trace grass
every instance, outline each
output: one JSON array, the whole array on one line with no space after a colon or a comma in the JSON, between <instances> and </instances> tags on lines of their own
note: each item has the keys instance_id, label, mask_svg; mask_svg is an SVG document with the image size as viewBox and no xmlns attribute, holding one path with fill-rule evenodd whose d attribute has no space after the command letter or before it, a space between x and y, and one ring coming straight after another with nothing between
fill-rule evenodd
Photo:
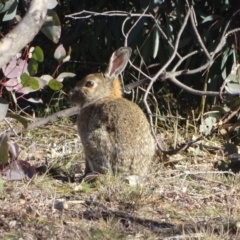
<instances>
[{"instance_id":1,"label":"grass","mask_svg":"<svg viewBox=\"0 0 240 240\"><path fill-rule=\"evenodd\" d=\"M0 239L120 239L211 239L215 240L222 239L239 239L240 214L239 187L240 179L238 174L225 174L214 168L214 163L224 158L217 150L210 153L204 150L198 156L195 150L197 146L192 146L186 151L167 157L164 162L156 162L151 172L141 184L132 186L121 177L101 176L93 183L76 183L70 178L79 164L80 172L84 170L83 152L75 129L70 121L65 120L25 133L21 136L12 138L21 146L21 159L28 158L31 165L40 166L47 163L51 174L37 175L33 181L3 181L3 190L0 196ZM53 168L58 170L53 172L65 177L63 181L51 176ZM211 144L220 145L220 140L215 139ZM7 128L1 121L0 130ZM165 135L171 136L169 132Z\"/></svg>"}]
</instances>

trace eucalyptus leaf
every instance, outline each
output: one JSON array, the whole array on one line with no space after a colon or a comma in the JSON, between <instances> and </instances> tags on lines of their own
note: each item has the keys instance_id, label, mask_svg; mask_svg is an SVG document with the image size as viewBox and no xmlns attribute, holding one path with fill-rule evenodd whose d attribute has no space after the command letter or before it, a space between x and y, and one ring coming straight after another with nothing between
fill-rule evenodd
<instances>
[{"instance_id":1,"label":"eucalyptus leaf","mask_svg":"<svg viewBox=\"0 0 240 240\"><path fill-rule=\"evenodd\" d=\"M38 69L38 61L36 59L32 58L31 58L28 64L28 71L31 76L33 76L37 73Z\"/></svg>"},{"instance_id":2,"label":"eucalyptus leaf","mask_svg":"<svg viewBox=\"0 0 240 240\"><path fill-rule=\"evenodd\" d=\"M240 87L239 83L233 82L228 82L226 86L225 87L226 91L233 95L237 95L240 94Z\"/></svg>"},{"instance_id":3,"label":"eucalyptus leaf","mask_svg":"<svg viewBox=\"0 0 240 240\"><path fill-rule=\"evenodd\" d=\"M53 90L57 91L61 89L62 89L63 85L62 83L54 79L53 79L48 82L48 86Z\"/></svg>"},{"instance_id":4,"label":"eucalyptus leaf","mask_svg":"<svg viewBox=\"0 0 240 240\"><path fill-rule=\"evenodd\" d=\"M29 87L33 89L32 90L36 91L37 90L40 88L40 85L37 79L34 78L29 76L28 74L24 73L23 73L20 78L21 79L21 83L23 86L23 88Z\"/></svg>"},{"instance_id":5,"label":"eucalyptus leaf","mask_svg":"<svg viewBox=\"0 0 240 240\"><path fill-rule=\"evenodd\" d=\"M42 99L38 98L28 98L27 101L34 103L43 103Z\"/></svg>"},{"instance_id":6,"label":"eucalyptus leaf","mask_svg":"<svg viewBox=\"0 0 240 240\"><path fill-rule=\"evenodd\" d=\"M6 117L12 118L18 120L16 121L20 122L26 129L28 125L28 121L23 117L17 114L9 113L7 113Z\"/></svg>"},{"instance_id":7,"label":"eucalyptus leaf","mask_svg":"<svg viewBox=\"0 0 240 240\"><path fill-rule=\"evenodd\" d=\"M2 164L6 164L8 161L8 136L6 135L1 135L0 138L0 162L1 166Z\"/></svg>"},{"instance_id":8,"label":"eucalyptus leaf","mask_svg":"<svg viewBox=\"0 0 240 240\"><path fill-rule=\"evenodd\" d=\"M21 81L21 83L23 86L24 87L26 83L26 87L27 85L27 81L28 81L30 77L27 73L23 73L20 77Z\"/></svg>"},{"instance_id":9,"label":"eucalyptus leaf","mask_svg":"<svg viewBox=\"0 0 240 240\"><path fill-rule=\"evenodd\" d=\"M15 2L5 0L3 4L2 0L0 3L0 13L3 13L9 10L12 5L17 1L15 0L13 1Z\"/></svg>"},{"instance_id":10,"label":"eucalyptus leaf","mask_svg":"<svg viewBox=\"0 0 240 240\"><path fill-rule=\"evenodd\" d=\"M156 26L153 30L153 47L154 45L153 50L153 58L155 59L158 53L160 41L160 37L158 28Z\"/></svg>"},{"instance_id":11,"label":"eucalyptus leaf","mask_svg":"<svg viewBox=\"0 0 240 240\"><path fill-rule=\"evenodd\" d=\"M30 179L34 177L36 173L36 169L35 167L30 165L27 161L19 160L15 161L12 161L8 166L3 169L2 174L3 179L8 180L15 180Z\"/></svg>"},{"instance_id":12,"label":"eucalyptus leaf","mask_svg":"<svg viewBox=\"0 0 240 240\"><path fill-rule=\"evenodd\" d=\"M39 62L43 62L44 61L44 57L43 50L40 48L42 47L36 46L32 54L33 54L33 57L31 58L33 58Z\"/></svg>"},{"instance_id":13,"label":"eucalyptus leaf","mask_svg":"<svg viewBox=\"0 0 240 240\"><path fill-rule=\"evenodd\" d=\"M221 18L221 16L217 15L211 15L206 17L205 17L202 22L203 23L210 21L211 21Z\"/></svg>"},{"instance_id":14,"label":"eucalyptus leaf","mask_svg":"<svg viewBox=\"0 0 240 240\"><path fill-rule=\"evenodd\" d=\"M18 5L18 1L16 0L14 0L14 1L11 6L7 11L4 16L2 20L4 23L4 21L8 21L13 19L15 17ZM8 1L11 2L13 1Z\"/></svg>"},{"instance_id":15,"label":"eucalyptus leaf","mask_svg":"<svg viewBox=\"0 0 240 240\"><path fill-rule=\"evenodd\" d=\"M65 78L69 78L70 77L71 78L76 76L76 74L69 72L64 72L60 74L57 78L58 82L59 81Z\"/></svg>"},{"instance_id":16,"label":"eucalyptus leaf","mask_svg":"<svg viewBox=\"0 0 240 240\"><path fill-rule=\"evenodd\" d=\"M54 53L54 57L58 62L62 62L62 61L67 54L65 49L61 43L56 49Z\"/></svg>"},{"instance_id":17,"label":"eucalyptus leaf","mask_svg":"<svg viewBox=\"0 0 240 240\"><path fill-rule=\"evenodd\" d=\"M56 43L59 41L61 34L61 26L60 21L56 12L52 10L48 10L46 19L44 24L41 30L47 37L55 43Z\"/></svg>"},{"instance_id":18,"label":"eucalyptus leaf","mask_svg":"<svg viewBox=\"0 0 240 240\"><path fill-rule=\"evenodd\" d=\"M47 3L47 7L48 9L52 9L56 7L58 3L56 0L48 0Z\"/></svg>"}]
</instances>

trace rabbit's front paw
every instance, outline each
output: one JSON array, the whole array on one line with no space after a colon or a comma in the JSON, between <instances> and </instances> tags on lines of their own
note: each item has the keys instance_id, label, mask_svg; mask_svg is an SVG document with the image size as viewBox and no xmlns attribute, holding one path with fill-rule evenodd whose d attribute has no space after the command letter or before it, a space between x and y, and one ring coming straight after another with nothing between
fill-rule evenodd
<instances>
[{"instance_id":1,"label":"rabbit's front paw","mask_svg":"<svg viewBox=\"0 0 240 240\"><path fill-rule=\"evenodd\" d=\"M112 173L112 169L110 164L108 160L107 160L105 156L99 156L87 161L86 162L86 169L85 174L91 172L95 172L103 174L110 173L110 174Z\"/></svg>"}]
</instances>

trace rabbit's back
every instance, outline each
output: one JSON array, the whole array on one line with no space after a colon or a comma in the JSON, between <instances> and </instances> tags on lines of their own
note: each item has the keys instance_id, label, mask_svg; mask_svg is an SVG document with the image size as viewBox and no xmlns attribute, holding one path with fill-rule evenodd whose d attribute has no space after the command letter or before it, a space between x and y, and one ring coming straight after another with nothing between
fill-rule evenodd
<instances>
[{"instance_id":1,"label":"rabbit's back","mask_svg":"<svg viewBox=\"0 0 240 240\"><path fill-rule=\"evenodd\" d=\"M155 150L154 140L151 134L149 124L146 117L140 108L134 103L122 98L102 99L94 104L86 107L80 111L78 118L78 129L85 152L86 162L86 173L94 171L104 173L108 171L115 174L118 173L135 174L142 175L146 173L153 157Z\"/></svg>"}]
</instances>

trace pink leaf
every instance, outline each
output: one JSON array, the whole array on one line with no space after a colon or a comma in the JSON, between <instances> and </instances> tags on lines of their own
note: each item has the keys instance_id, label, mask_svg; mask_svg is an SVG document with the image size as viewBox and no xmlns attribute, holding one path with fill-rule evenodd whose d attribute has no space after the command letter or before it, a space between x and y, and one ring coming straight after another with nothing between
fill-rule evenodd
<instances>
[{"instance_id":1,"label":"pink leaf","mask_svg":"<svg viewBox=\"0 0 240 240\"><path fill-rule=\"evenodd\" d=\"M11 160L14 161L12 160L16 160L19 155L20 151L19 153L19 148L17 144L11 141L8 141L8 143L9 149L8 149L11 156Z\"/></svg>"},{"instance_id":2,"label":"pink leaf","mask_svg":"<svg viewBox=\"0 0 240 240\"><path fill-rule=\"evenodd\" d=\"M27 178L31 179L32 178L35 176L36 172L36 171L35 167L30 165L28 162L22 160L18 160L16 161L12 161L10 164L10 165L3 169L2 174L2 178L5 180L21 180Z\"/></svg>"},{"instance_id":3,"label":"pink leaf","mask_svg":"<svg viewBox=\"0 0 240 240\"><path fill-rule=\"evenodd\" d=\"M4 74L7 78L16 78L20 76L21 76L22 73L27 72L28 63L25 60L21 59L13 59L13 60L4 66L3 66L2 70Z\"/></svg>"},{"instance_id":4,"label":"pink leaf","mask_svg":"<svg viewBox=\"0 0 240 240\"><path fill-rule=\"evenodd\" d=\"M8 91L12 91L14 90L16 91L20 89L21 87L22 89L22 85L17 78L12 78L10 79L4 83L2 83L3 87L4 85Z\"/></svg>"}]
</instances>

